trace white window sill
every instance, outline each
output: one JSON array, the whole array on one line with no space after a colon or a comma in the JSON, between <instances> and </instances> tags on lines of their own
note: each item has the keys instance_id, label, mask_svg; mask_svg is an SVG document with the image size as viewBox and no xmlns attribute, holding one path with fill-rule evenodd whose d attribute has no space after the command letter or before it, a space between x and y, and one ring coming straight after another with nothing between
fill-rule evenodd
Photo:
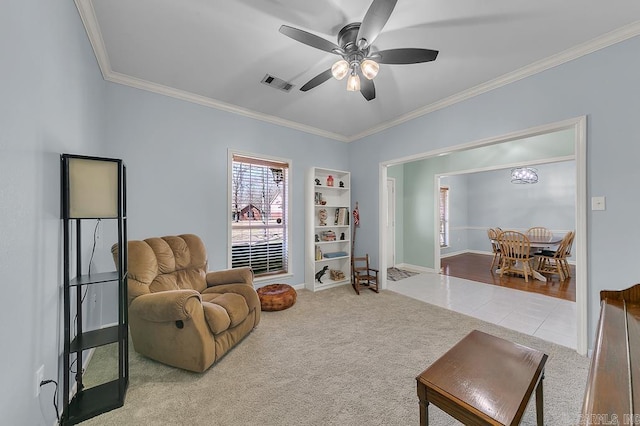
<instances>
[{"instance_id":1,"label":"white window sill","mask_svg":"<svg viewBox=\"0 0 640 426\"><path fill-rule=\"evenodd\" d=\"M254 278L254 283L261 283L261 284L269 281L273 281L276 282L283 279L288 278L292 278L293 274L290 272L281 274L258 277Z\"/></svg>"}]
</instances>

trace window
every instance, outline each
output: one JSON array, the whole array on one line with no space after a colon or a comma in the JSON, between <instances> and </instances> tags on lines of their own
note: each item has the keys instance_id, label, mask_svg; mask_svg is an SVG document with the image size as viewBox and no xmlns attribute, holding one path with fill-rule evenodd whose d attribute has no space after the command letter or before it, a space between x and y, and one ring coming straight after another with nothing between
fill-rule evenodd
<instances>
[{"instance_id":1,"label":"window","mask_svg":"<svg viewBox=\"0 0 640 426\"><path fill-rule=\"evenodd\" d=\"M440 226L440 247L449 247L449 187L440 187L440 200L439 204Z\"/></svg>"},{"instance_id":2,"label":"window","mask_svg":"<svg viewBox=\"0 0 640 426\"><path fill-rule=\"evenodd\" d=\"M248 266L252 267L256 277L284 273L288 273L288 194L289 162L238 154L232 154L231 159L230 203L231 263L232 268Z\"/></svg>"}]
</instances>

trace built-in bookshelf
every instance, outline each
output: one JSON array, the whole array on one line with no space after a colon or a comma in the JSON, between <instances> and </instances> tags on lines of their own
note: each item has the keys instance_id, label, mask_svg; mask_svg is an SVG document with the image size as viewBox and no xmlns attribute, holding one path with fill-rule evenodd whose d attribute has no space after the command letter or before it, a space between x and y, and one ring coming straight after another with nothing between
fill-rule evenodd
<instances>
[{"instance_id":1,"label":"built-in bookshelf","mask_svg":"<svg viewBox=\"0 0 640 426\"><path fill-rule=\"evenodd\" d=\"M351 225L352 220L350 206L350 172L313 167L308 171L306 179L306 203L305 220L306 225L305 276L305 285L307 289L315 291L349 283L351 279L351 258L350 247Z\"/></svg>"}]
</instances>

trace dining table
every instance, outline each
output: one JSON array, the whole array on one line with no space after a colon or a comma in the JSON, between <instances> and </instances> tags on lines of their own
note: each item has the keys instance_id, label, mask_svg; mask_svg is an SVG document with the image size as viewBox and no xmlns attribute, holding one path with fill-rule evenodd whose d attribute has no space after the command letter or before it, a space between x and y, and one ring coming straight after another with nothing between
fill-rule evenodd
<instances>
[{"instance_id":1,"label":"dining table","mask_svg":"<svg viewBox=\"0 0 640 426\"><path fill-rule=\"evenodd\" d=\"M533 237L529 238L530 242L530 247L534 249L540 249L536 251L541 251L545 249L552 249L560 244L563 240L563 236L554 234L547 237ZM537 270L538 266L535 261L532 267L532 274L534 278L540 281L546 282L547 278ZM495 273L500 273L502 269L497 269Z\"/></svg>"}]
</instances>

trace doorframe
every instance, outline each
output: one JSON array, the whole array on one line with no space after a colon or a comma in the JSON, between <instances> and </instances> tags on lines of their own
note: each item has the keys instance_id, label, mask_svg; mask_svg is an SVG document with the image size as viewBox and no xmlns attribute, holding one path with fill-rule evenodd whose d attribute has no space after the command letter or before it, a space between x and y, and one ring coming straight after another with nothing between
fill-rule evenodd
<instances>
[{"instance_id":1,"label":"doorframe","mask_svg":"<svg viewBox=\"0 0 640 426\"><path fill-rule=\"evenodd\" d=\"M386 177L387 185L387 190L390 183L393 188L393 196L388 198L387 209L387 215L384 223L386 223L388 228L390 219L388 216L389 211L393 212L393 216L392 221L393 222L392 231L393 236L392 238L393 244L389 244L389 241L387 241L387 249L391 248L392 252L391 254L393 261L393 265L387 265L387 267L395 266L397 258L396 253L395 242L396 234L395 230L397 222L396 195L396 179L392 177ZM389 253L386 253L388 258Z\"/></svg>"},{"instance_id":2,"label":"doorframe","mask_svg":"<svg viewBox=\"0 0 640 426\"><path fill-rule=\"evenodd\" d=\"M576 235L575 239L576 257L576 294L577 328L577 342L576 351L583 356L587 354L588 344L588 329L587 310L588 288L588 271L587 266L588 256L587 215L587 116L580 116L574 118L530 128L455 146L442 148L395 159L379 162L379 217L378 244L380 268L386 271L387 237L384 227L387 219L387 204L389 200L386 184L388 167L454 152L520 139L571 129L574 131L574 154L576 165ZM386 290L387 286L386 274L382 274L381 287ZM437 249L433 255L439 257L439 253Z\"/></svg>"}]
</instances>

